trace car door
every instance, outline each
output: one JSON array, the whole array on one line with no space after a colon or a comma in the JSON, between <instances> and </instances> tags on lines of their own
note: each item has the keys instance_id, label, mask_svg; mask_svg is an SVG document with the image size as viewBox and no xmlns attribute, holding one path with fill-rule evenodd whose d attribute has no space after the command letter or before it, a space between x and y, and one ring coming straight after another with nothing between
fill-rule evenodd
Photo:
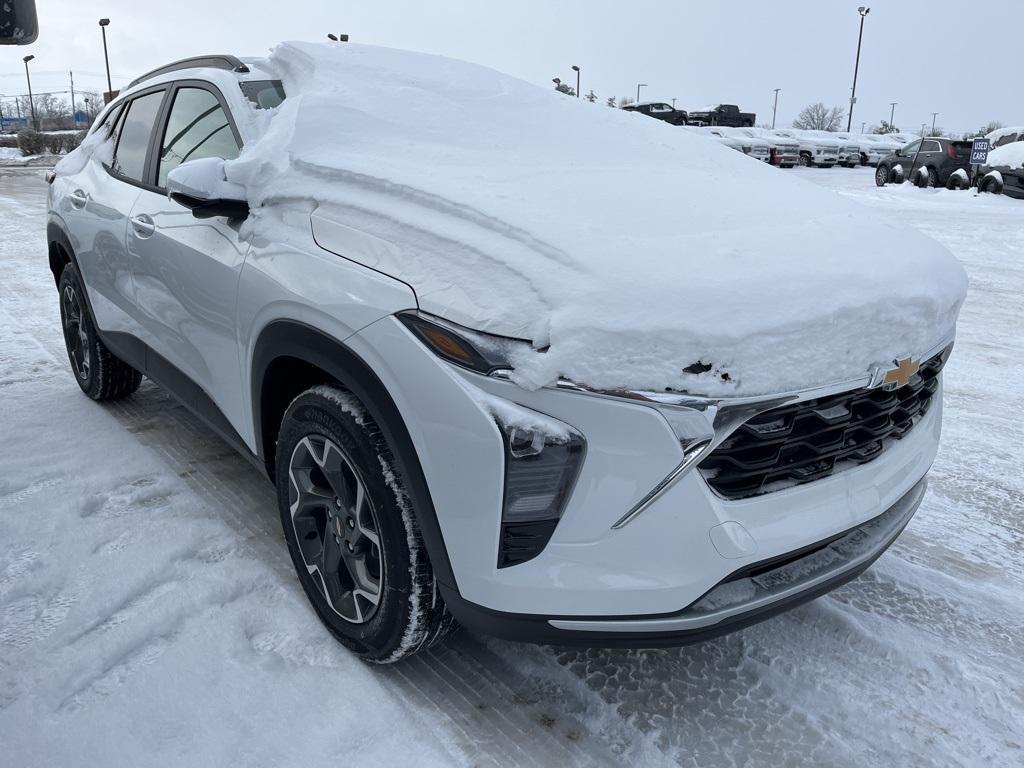
<instances>
[{"instance_id":1,"label":"car door","mask_svg":"<svg viewBox=\"0 0 1024 768\"><path fill-rule=\"evenodd\" d=\"M151 134L166 93L166 88L156 88L142 93L111 112L111 122L96 129L109 131L111 146L95 153L79 172L68 179L68 193L63 202L69 235L87 288L94 317L100 330L138 335L139 329L131 272L131 262L125 246L128 217L138 197Z\"/></svg>"},{"instance_id":2,"label":"car door","mask_svg":"<svg viewBox=\"0 0 1024 768\"><path fill-rule=\"evenodd\" d=\"M240 222L220 218L196 219L190 210L167 199L166 175L181 163L208 157L237 158L242 140L221 92L206 81L186 81L175 84L155 140L150 185L141 192L131 212L128 241L144 340L149 347L146 372L218 425L221 413L234 425L243 423L240 371L236 327L237 284L248 246L238 236ZM208 410L212 402L220 412Z\"/></svg>"},{"instance_id":3,"label":"car door","mask_svg":"<svg viewBox=\"0 0 1024 768\"><path fill-rule=\"evenodd\" d=\"M918 159L918 165L938 168L942 163L944 156L940 142L932 139L926 139L922 141L921 150Z\"/></svg>"}]
</instances>

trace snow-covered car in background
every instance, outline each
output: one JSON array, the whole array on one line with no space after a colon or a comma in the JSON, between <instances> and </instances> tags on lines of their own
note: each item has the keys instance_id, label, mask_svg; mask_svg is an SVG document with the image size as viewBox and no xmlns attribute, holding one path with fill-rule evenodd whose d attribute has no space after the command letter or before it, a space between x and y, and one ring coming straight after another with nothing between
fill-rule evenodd
<instances>
[{"instance_id":1,"label":"snow-covered car in background","mask_svg":"<svg viewBox=\"0 0 1024 768\"><path fill-rule=\"evenodd\" d=\"M770 157L769 162L783 168L791 168L799 163L800 155L800 144L796 140L782 137L769 130L754 128L735 129L742 132L747 132L750 136L758 138L768 143L770 151Z\"/></svg>"},{"instance_id":2,"label":"snow-covered car in background","mask_svg":"<svg viewBox=\"0 0 1024 768\"><path fill-rule=\"evenodd\" d=\"M837 164L849 168L858 167L861 163L861 156L860 141L852 138L850 134L842 134L821 130L813 130L806 132L824 141L833 141L838 142L839 148Z\"/></svg>"},{"instance_id":3,"label":"snow-covered car in background","mask_svg":"<svg viewBox=\"0 0 1024 768\"><path fill-rule=\"evenodd\" d=\"M860 134L840 132L835 135L841 139L856 145L859 149L859 159L853 162L857 164L875 166L884 157L892 152L897 146L895 142L885 141L880 141L878 136L870 134Z\"/></svg>"},{"instance_id":4,"label":"snow-covered car in background","mask_svg":"<svg viewBox=\"0 0 1024 768\"><path fill-rule=\"evenodd\" d=\"M824 139L810 132L796 129L777 129L771 132L781 137L795 141L799 144L799 164L808 167L833 167L839 160L839 154L841 142L835 139Z\"/></svg>"},{"instance_id":5,"label":"snow-covered car in background","mask_svg":"<svg viewBox=\"0 0 1024 768\"><path fill-rule=\"evenodd\" d=\"M1024 133L1020 133L1020 139L1004 143L989 152L986 164L980 167L977 176L977 187L981 192L1002 193L1017 199L1024 199Z\"/></svg>"},{"instance_id":6,"label":"snow-covered car in background","mask_svg":"<svg viewBox=\"0 0 1024 768\"><path fill-rule=\"evenodd\" d=\"M754 129L744 128L718 127L713 127L703 129L714 135L734 138L741 142L742 149L747 154L764 162L771 162L771 145L767 140L757 135Z\"/></svg>"},{"instance_id":7,"label":"snow-covered car in background","mask_svg":"<svg viewBox=\"0 0 1024 768\"><path fill-rule=\"evenodd\" d=\"M687 132L707 138L725 146L745 154L749 154L751 147L750 142L738 136L733 136L723 132L719 129L712 129L707 127L688 125L685 128Z\"/></svg>"},{"instance_id":8,"label":"snow-covered car in background","mask_svg":"<svg viewBox=\"0 0 1024 768\"><path fill-rule=\"evenodd\" d=\"M985 136L989 140L991 148L996 148L1006 144L1024 140L1024 127L1016 126L1018 127L1005 127L990 132Z\"/></svg>"},{"instance_id":9,"label":"snow-covered car in background","mask_svg":"<svg viewBox=\"0 0 1024 768\"><path fill-rule=\"evenodd\" d=\"M918 507L938 445L942 406L941 371L950 354L967 280L955 258L935 241L682 130L583 103L488 69L436 56L365 46L285 43L264 60L209 56L164 67L138 79L106 108L80 148L63 159L50 179L47 238L69 362L80 389L97 401L129 396L146 375L172 393L275 482L284 535L300 581L318 616L337 639L372 662L393 661L437 641L455 622L506 638L562 644L653 646L697 641L745 626L816 597L858 575L894 541Z\"/></svg>"}]
</instances>

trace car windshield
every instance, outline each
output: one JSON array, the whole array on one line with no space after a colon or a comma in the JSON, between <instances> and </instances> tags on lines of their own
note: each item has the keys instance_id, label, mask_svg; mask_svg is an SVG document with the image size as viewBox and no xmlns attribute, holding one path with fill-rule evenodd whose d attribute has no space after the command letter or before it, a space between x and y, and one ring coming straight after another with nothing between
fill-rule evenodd
<instances>
[{"instance_id":1,"label":"car windshield","mask_svg":"<svg viewBox=\"0 0 1024 768\"><path fill-rule=\"evenodd\" d=\"M286 97L281 80L264 80L260 81L245 81L240 83L240 87L244 95L259 109L274 109L282 103Z\"/></svg>"}]
</instances>

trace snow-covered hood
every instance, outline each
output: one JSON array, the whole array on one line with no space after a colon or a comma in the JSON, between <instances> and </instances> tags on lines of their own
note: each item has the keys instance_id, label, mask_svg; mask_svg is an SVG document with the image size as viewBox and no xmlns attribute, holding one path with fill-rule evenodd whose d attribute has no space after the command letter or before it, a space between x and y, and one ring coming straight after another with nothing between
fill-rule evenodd
<instances>
[{"instance_id":1,"label":"snow-covered hood","mask_svg":"<svg viewBox=\"0 0 1024 768\"><path fill-rule=\"evenodd\" d=\"M227 167L228 180L245 185L259 227L261 205L316 204L315 221L330 221L361 233L376 245L351 250L330 241L330 226L314 232L322 245L401 279L414 287L421 309L478 330L533 341L515 354L516 376L526 386L543 386L561 375L596 387L675 388L703 394L758 394L860 377L871 365L922 353L952 331L967 286L964 272L949 252L931 240L812 185L687 131L638 115L563 96L488 69L440 57L365 46L288 43L276 48L266 65L282 77L288 97L267 124L266 132ZM683 372L698 361L712 365L706 374Z\"/></svg>"},{"instance_id":2,"label":"snow-covered hood","mask_svg":"<svg viewBox=\"0 0 1024 768\"><path fill-rule=\"evenodd\" d=\"M1024 167L1024 141L1017 141L1011 143L1005 144L990 151L988 155L986 165L990 167L1005 167L1013 169L1018 169Z\"/></svg>"}]
</instances>

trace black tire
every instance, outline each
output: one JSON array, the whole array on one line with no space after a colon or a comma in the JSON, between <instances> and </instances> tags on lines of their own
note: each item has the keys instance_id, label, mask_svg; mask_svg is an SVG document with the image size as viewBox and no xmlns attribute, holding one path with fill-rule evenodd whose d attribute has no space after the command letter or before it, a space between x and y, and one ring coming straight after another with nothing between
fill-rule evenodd
<instances>
[{"instance_id":1,"label":"black tire","mask_svg":"<svg viewBox=\"0 0 1024 768\"><path fill-rule=\"evenodd\" d=\"M321 621L338 641L371 663L391 663L439 642L456 627L441 598L411 502L386 439L360 403L348 392L336 386L321 385L306 391L292 402L283 418L276 451L276 480L280 513L287 544L301 584ZM308 447L323 445L323 467L330 467L337 449L346 469L316 474L316 465L301 465ZM361 497L336 486L351 482L360 483L366 500L360 511L344 500ZM370 583L376 582L376 604L363 597L366 576L354 576L357 570L369 575ZM329 551L335 551L335 571L322 559L324 578L316 565L317 554L324 559ZM377 545L364 540L362 546L353 550L352 543L368 532L378 539ZM324 486L301 496L294 478L308 486ZM344 566L362 557L362 566L353 570ZM293 503L298 510L293 521Z\"/></svg>"},{"instance_id":2,"label":"black tire","mask_svg":"<svg viewBox=\"0 0 1024 768\"><path fill-rule=\"evenodd\" d=\"M939 179L937 171L933 168L929 167L927 170L927 187L936 187L940 186Z\"/></svg>"},{"instance_id":3,"label":"black tire","mask_svg":"<svg viewBox=\"0 0 1024 768\"><path fill-rule=\"evenodd\" d=\"M890 171L888 167L884 165L877 165L875 172L875 180L876 186L881 187L886 185L891 180Z\"/></svg>"},{"instance_id":4,"label":"black tire","mask_svg":"<svg viewBox=\"0 0 1024 768\"><path fill-rule=\"evenodd\" d=\"M860 164L862 167L868 165L868 158L866 154L867 153L861 153L860 158Z\"/></svg>"},{"instance_id":5,"label":"black tire","mask_svg":"<svg viewBox=\"0 0 1024 768\"><path fill-rule=\"evenodd\" d=\"M815 167L815 164L809 154L800 153L798 164L801 166L806 167Z\"/></svg>"},{"instance_id":6,"label":"black tire","mask_svg":"<svg viewBox=\"0 0 1024 768\"><path fill-rule=\"evenodd\" d=\"M964 179L958 174L954 173L949 176L945 185L947 190L962 190L970 188L970 182Z\"/></svg>"},{"instance_id":7,"label":"black tire","mask_svg":"<svg viewBox=\"0 0 1024 768\"><path fill-rule=\"evenodd\" d=\"M920 167L915 169L912 182L917 188L926 188L931 185L931 171L924 167Z\"/></svg>"},{"instance_id":8,"label":"black tire","mask_svg":"<svg viewBox=\"0 0 1024 768\"><path fill-rule=\"evenodd\" d=\"M982 180L979 189L983 193L1002 194L1002 186L996 178L986 178Z\"/></svg>"},{"instance_id":9,"label":"black tire","mask_svg":"<svg viewBox=\"0 0 1024 768\"><path fill-rule=\"evenodd\" d=\"M111 353L99 338L85 298L84 285L76 266L70 262L62 271L58 286L62 329L69 361L77 382L84 393L95 401L114 400L128 396L137 390L142 380L141 373Z\"/></svg>"}]
</instances>

